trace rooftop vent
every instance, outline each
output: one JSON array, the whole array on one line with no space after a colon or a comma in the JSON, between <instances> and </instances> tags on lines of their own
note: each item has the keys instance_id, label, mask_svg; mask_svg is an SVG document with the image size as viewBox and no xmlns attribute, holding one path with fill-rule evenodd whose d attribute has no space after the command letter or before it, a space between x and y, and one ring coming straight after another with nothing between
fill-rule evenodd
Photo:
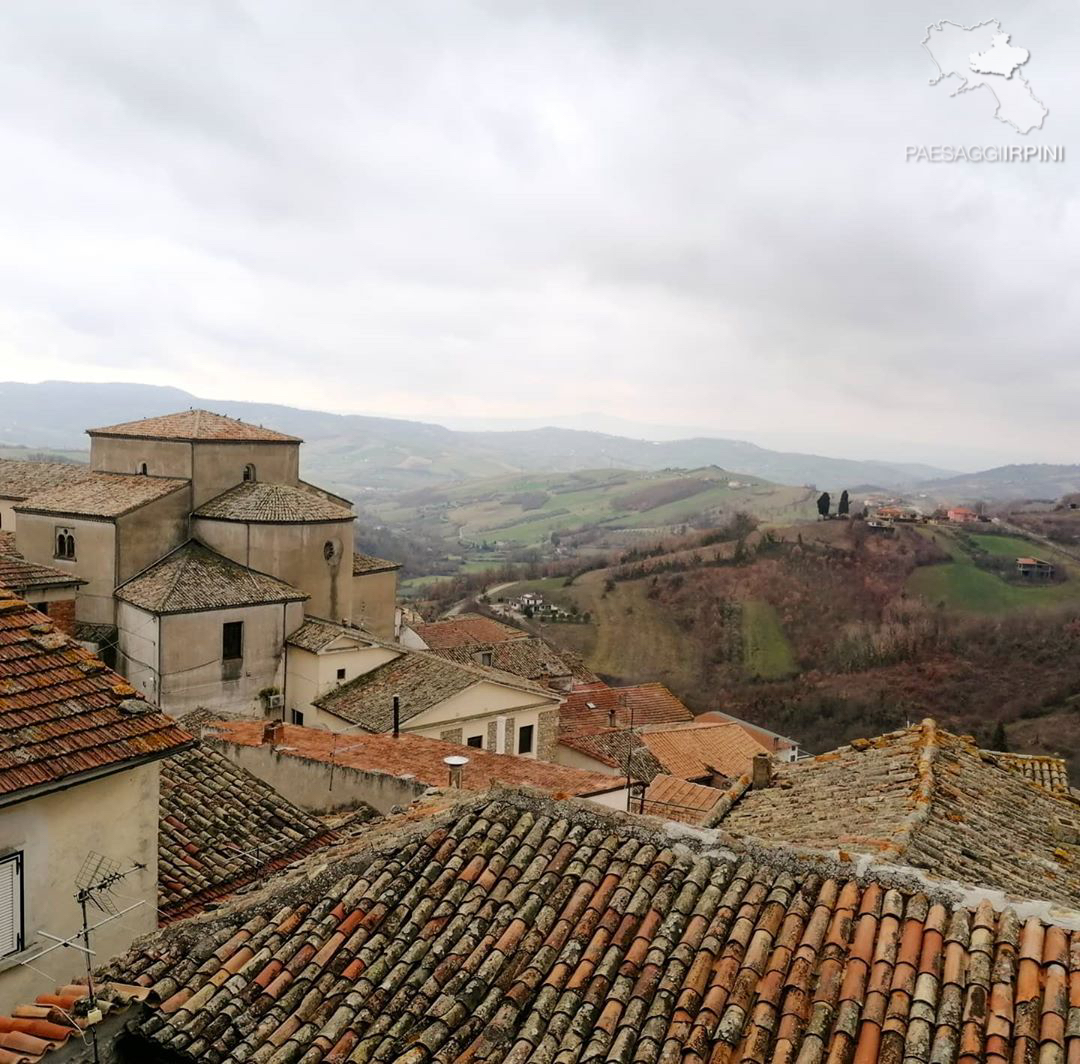
<instances>
[{"instance_id":1,"label":"rooftop vent","mask_svg":"<svg viewBox=\"0 0 1080 1064\"><path fill-rule=\"evenodd\" d=\"M448 765L449 773L449 786L456 789L461 789L463 768L469 763L469 758L461 755L450 755L443 759L444 764Z\"/></svg>"}]
</instances>

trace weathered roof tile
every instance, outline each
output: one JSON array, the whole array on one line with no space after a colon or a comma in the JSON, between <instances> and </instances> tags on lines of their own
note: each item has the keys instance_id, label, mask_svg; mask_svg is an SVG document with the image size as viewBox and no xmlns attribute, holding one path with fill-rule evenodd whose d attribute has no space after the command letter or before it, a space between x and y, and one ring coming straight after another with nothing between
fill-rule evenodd
<instances>
[{"instance_id":1,"label":"weathered roof tile","mask_svg":"<svg viewBox=\"0 0 1080 1064\"><path fill-rule=\"evenodd\" d=\"M8 796L35 787L45 787L128 762L167 756L190 744L193 738L162 713L137 700L134 689L75 642L53 628L49 619L6 591L0 591L0 796ZM140 708L136 713L128 711L127 702Z\"/></svg>"},{"instance_id":2,"label":"weathered roof tile","mask_svg":"<svg viewBox=\"0 0 1080 1064\"><path fill-rule=\"evenodd\" d=\"M1065 1013L1065 982L1080 980L1076 931L1068 967L1034 954L1054 927L1031 920L1025 927L1034 990L1009 967L996 985L1009 1016L986 1006L983 988L943 985L934 972L934 935L963 919L985 922L994 956L1009 957L1017 930L1015 913L964 909L955 892L942 904L911 888L853 876L853 865L832 864L833 879L788 855L748 857L684 833L679 840L642 820L589 812L578 803L554 803L511 792L452 805L423 804L282 873L258 892L188 926L183 922L142 941L104 973L150 990L150 1006L130 1028L146 1054L164 1047L192 1060L273 1062L386 1061L414 1064L602 1061L718 1064L728 1061L950 1062L961 1059L1035 1059L1072 1059L1080 1050L1080 1029ZM868 958L889 958L900 921L905 935L893 971L868 979ZM922 943L927 942L927 971L919 972Z\"/></svg>"},{"instance_id":3,"label":"weathered roof tile","mask_svg":"<svg viewBox=\"0 0 1080 1064\"><path fill-rule=\"evenodd\" d=\"M320 494L289 485L259 482L245 482L204 503L193 512L195 517L219 520L259 523L341 522L354 520L356 516L352 510Z\"/></svg>"},{"instance_id":4,"label":"weathered roof tile","mask_svg":"<svg viewBox=\"0 0 1080 1064\"><path fill-rule=\"evenodd\" d=\"M204 410L190 410L86 430L90 436L97 436L194 441L236 442L302 442L299 438Z\"/></svg>"},{"instance_id":5,"label":"weathered roof tile","mask_svg":"<svg viewBox=\"0 0 1080 1064\"><path fill-rule=\"evenodd\" d=\"M243 566L193 540L165 555L162 559L115 590L116 598L153 613L167 614L306 600L307 595L278 579Z\"/></svg>"}]
</instances>

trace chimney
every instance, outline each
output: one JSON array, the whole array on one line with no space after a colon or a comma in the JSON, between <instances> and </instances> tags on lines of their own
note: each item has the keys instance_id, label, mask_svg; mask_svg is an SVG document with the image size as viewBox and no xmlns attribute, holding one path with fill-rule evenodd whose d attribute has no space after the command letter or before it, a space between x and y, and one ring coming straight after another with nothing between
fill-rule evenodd
<instances>
[{"instance_id":1,"label":"chimney","mask_svg":"<svg viewBox=\"0 0 1080 1064\"><path fill-rule=\"evenodd\" d=\"M400 733L400 704L399 697L396 693L392 699L392 733L394 738L398 738Z\"/></svg>"},{"instance_id":2,"label":"chimney","mask_svg":"<svg viewBox=\"0 0 1080 1064\"><path fill-rule=\"evenodd\" d=\"M608 723L610 728L614 728L616 724L616 712L614 707L610 707L608 711Z\"/></svg>"},{"instance_id":3,"label":"chimney","mask_svg":"<svg viewBox=\"0 0 1080 1064\"><path fill-rule=\"evenodd\" d=\"M765 751L754 755L752 763L751 780L751 785L754 790L766 788L770 786L772 778L772 766L770 757Z\"/></svg>"},{"instance_id":4,"label":"chimney","mask_svg":"<svg viewBox=\"0 0 1080 1064\"><path fill-rule=\"evenodd\" d=\"M449 786L454 789L461 789L463 769L469 762L469 758L459 755L452 755L443 759L444 763L449 767Z\"/></svg>"},{"instance_id":5,"label":"chimney","mask_svg":"<svg viewBox=\"0 0 1080 1064\"><path fill-rule=\"evenodd\" d=\"M267 721L264 726L262 743L276 746L283 742L284 738L284 723L281 721Z\"/></svg>"}]
</instances>

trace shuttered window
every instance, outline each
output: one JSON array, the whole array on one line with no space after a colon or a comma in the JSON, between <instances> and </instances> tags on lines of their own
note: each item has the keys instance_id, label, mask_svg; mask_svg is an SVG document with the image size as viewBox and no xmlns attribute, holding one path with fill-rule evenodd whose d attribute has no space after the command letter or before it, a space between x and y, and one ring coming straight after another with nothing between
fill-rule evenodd
<instances>
[{"instance_id":1,"label":"shuttered window","mask_svg":"<svg viewBox=\"0 0 1080 1064\"><path fill-rule=\"evenodd\" d=\"M0 957L18 952L23 949L22 886L22 854L12 854L0 858Z\"/></svg>"}]
</instances>

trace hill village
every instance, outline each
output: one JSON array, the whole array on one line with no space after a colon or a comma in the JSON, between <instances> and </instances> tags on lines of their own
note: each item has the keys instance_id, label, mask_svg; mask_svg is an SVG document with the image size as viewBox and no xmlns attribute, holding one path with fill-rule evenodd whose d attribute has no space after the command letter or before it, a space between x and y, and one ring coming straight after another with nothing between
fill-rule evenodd
<instances>
[{"instance_id":1,"label":"hill village","mask_svg":"<svg viewBox=\"0 0 1080 1064\"><path fill-rule=\"evenodd\" d=\"M990 752L926 719L818 756L717 706L696 715L661 683L609 686L577 658L498 618L469 612L426 623L399 605L396 562L356 552L352 502L301 478L301 439L203 410L90 429L90 465L0 460L0 1064L72 1061L435 1062L467 1061L864 1062L1080 1061L1080 801L1059 758Z\"/></svg>"}]
</instances>

